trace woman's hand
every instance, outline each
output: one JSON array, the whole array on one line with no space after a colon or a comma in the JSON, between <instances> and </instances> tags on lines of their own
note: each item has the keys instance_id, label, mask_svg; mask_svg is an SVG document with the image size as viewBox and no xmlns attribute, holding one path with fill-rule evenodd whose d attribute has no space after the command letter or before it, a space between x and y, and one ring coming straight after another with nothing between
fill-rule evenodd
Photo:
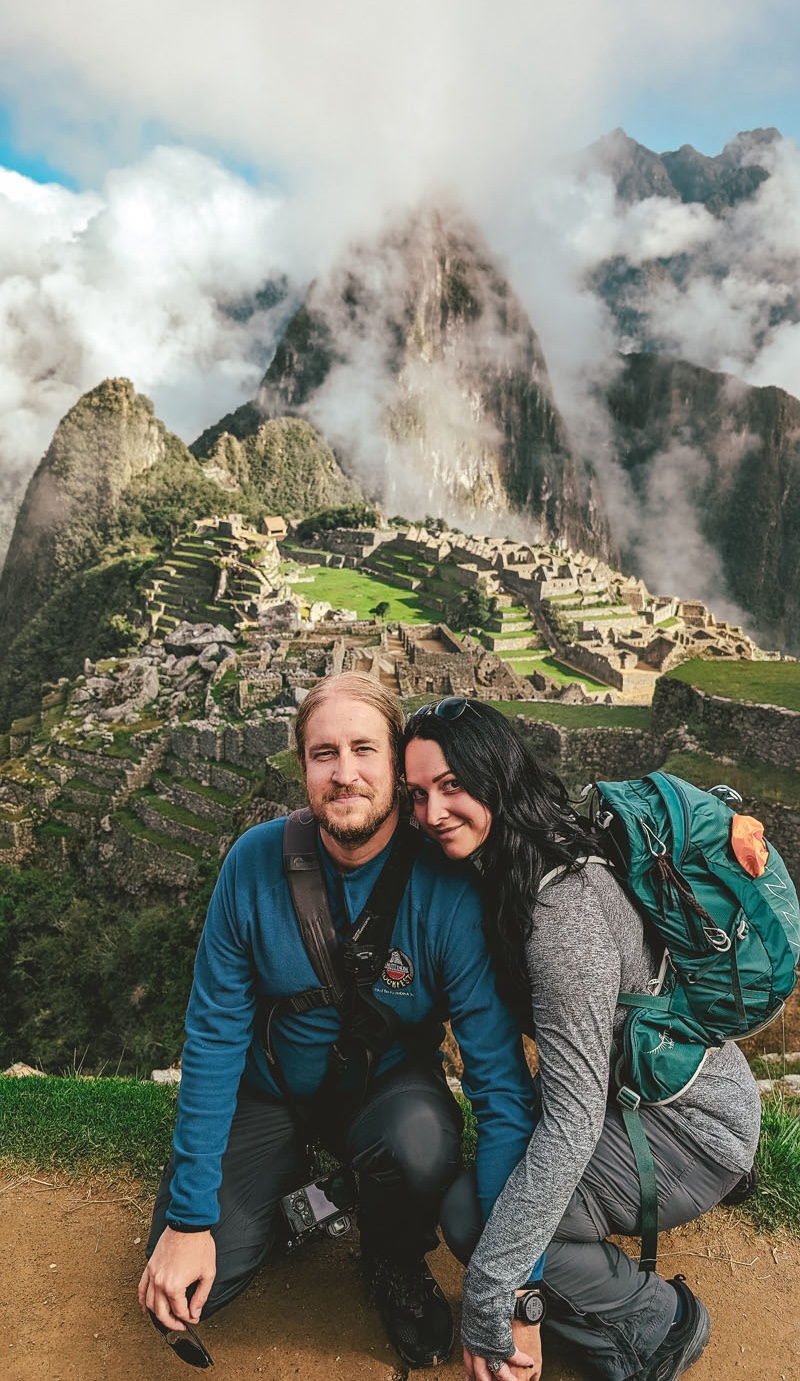
<instances>
[{"instance_id":1,"label":"woman's hand","mask_svg":"<svg viewBox=\"0 0 800 1381\"><path fill-rule=\"evenodd\" d=\"M538 1337L540 1330L538 1326L521 1325L515 1322L513 1326L515 1345L515 1352L496 1372L483 1357L472 1353L465 1347L463 1351L466 1381L538 1381L541 1374L541 1343ZM530 1341L533 1351L532 1355L521 1349L517 1340L517 1333L521 1328Z\"/></svg>"}]
</instances>

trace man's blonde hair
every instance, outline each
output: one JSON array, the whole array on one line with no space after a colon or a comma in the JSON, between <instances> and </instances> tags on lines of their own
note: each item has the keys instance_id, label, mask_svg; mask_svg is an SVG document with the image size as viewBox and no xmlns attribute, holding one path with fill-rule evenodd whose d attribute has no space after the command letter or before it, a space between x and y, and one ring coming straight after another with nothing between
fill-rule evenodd
<instances>
[{"instance_id":1,"label":"man's blonde hair","mask_svg":"<svg viewBox=\"0 0 800 1381\"><path fill-rule=\"evenodd\" d=\"M404 724L403 712L398 697L370 675L354 672L343 672L323 678L315 685L302 702L297 711L294 728L297 753L302 765L305 766L305 750L307 727L313 713L330 694L340 692L377 710L387 726L393 758L399 775L401 768L401 747Z\"/></svg>"}]
</instances>

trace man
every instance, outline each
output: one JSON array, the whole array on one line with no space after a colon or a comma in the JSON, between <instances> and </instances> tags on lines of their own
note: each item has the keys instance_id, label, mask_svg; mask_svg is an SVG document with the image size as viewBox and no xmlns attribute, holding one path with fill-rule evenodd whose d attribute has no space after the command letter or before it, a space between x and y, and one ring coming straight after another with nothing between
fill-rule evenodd
<instances>
[{"instance_id":1,"label":"man","mask_svg":"<svg viewBox=\"0 0 800 1381\"><path fill-rule=\"evenodd\" d=\"M305 950L284 869L282 847L285 820L275 820L245 832L226 856L201 937L186 1024L187 1033L173 1153L158 1196L138 1298L164 1329L182 1331L227 1303L243 1289L272 1249L280 1229L279 1199L309 1179L304 1154L309 1128L325 1144L333 1130L314 1101L330 1077L331 1050L343 1023L336 1005L279 1014L269 1025L275 1066L267 1061L258 1011L318 983ZM482 934L478 899L458 865L448 865L432 845L421 846L394 920L387 960L371 990L403 1023L379 1063L361 1106L346 1109L338 1143L359 1178L359 1225L365 1274L391 1340L408 1366L431 1366L447 1358L454 1338L449 1310L423 1259L435 1242L440 1199L459 1171L461 1115L443 1077L438 1054L442 1021L449 1016L464 1059L464 1085L478 1122L477 1176L485 1216L524 1151L532 1128L532 1089L516 1025L497 997ZM347 673L318 683L296 715L296 737L333 921L343 941L359 916L385 863L399 824L399 746L403 723L398 701L371 678Z\"/></svg>"}]
</instances>

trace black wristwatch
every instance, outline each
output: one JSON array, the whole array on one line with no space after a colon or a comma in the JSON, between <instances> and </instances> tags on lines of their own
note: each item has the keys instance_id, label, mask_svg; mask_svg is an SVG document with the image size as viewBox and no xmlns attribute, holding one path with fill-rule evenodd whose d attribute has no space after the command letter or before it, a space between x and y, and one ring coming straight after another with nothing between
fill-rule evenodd
<instances>
[{"instance_id":1,"label":"black wristwatch","mask_svg":"<svg viewBox=\"0 0 800 1381\"><path fill-rule=\"evenodd\" d=\"M538 1288L531 1287L522 1294L516 1297L513 1313L513 1319L529 1325L539 1325L547 1315L546 1302L542 1291Z\"/></svg>"}]
</instances>

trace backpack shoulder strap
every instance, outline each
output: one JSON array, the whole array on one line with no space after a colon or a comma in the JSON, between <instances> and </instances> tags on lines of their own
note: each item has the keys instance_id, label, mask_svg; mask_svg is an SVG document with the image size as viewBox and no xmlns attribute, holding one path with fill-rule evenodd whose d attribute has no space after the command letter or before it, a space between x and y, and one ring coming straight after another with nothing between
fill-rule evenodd
<instances>
[{"instance_id":1,"label":"backpack shoulder strap","mask_svg":"<svg viewBox=\"0 0 800 1381\"><path fill-rule=\"evenodd\" d=\"M329 1002L339 1006L345 990L346 981L341 960L341 950L331 913L318 850L316 823L308 807L293 812L287 817L283 839L283 865L302 940L312 966Z\"/></svg>"},{"instance_id":2,"label":"backpack shoulder strap","mask_svg":"<svg viewBox=\"0 0 800 1381\"><path fill-rule=\"evenodd\" d=\"M406 823L400 823L388 857L364 907L355 921L352 937L345 941L346 963L351 964L356 955L356 982L374 981L386 956L400 902L422 844L422 832ZM373 955L371 976L366 956L367 950ZM359 966L357 954L360 950L364 952L364 958Z\"/></svg>"}]
</instances>

